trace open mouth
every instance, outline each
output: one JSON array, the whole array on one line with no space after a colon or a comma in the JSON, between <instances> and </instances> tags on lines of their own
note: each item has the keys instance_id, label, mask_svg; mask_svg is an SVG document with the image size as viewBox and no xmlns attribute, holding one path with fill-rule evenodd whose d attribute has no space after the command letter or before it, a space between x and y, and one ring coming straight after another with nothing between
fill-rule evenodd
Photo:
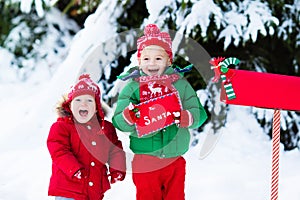
<instances>
[{"instance_id":1,"label":"open mouth","mask_svg":"<svg viewBox=\"0 0 300 200\"><path fill-rule=\"evenodd\" d=\"M159 69L149 69L149 71L148 69L149 73L153 74L157 74L159 71Z\"/></svg>"},{"instance_id":2,"label":"open mouth","mask_svg":"<svg viewBox=\"0 0 300 200\"><path fill-rule=\"evenodd\" d=\"M82 117L86 117L88 115L88 111L86 110L79 110L79 115Z\"/></svg>"},{"instance_id":3,"label":"open mouth","mask_svg":"<svg viewBox=\"0 0 300 200\"><path fill-rule=\"evenodd\" d=\"M158 69L149 69L150 72L158 72L160 70Z\"/></svg>"}]
</instances>

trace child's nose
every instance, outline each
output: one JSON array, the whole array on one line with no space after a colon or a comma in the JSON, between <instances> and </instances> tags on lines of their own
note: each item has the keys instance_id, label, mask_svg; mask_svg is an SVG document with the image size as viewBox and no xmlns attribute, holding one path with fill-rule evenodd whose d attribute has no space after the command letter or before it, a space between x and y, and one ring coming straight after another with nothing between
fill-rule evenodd
<instances>
[{"instance_id":1,"label":"child's nose","mask_svg":"<svg viewBox=\"0 0 300 200\"><path fill-rule=\"evenodd\" d=\"M87 102L89 101L86 100L82 101L83 106L84 105L87 105L89 103Z\"/></svg>"},{"instance_id":2,"label":"child's nose","mask_svg":"<svg viewBox=\"0 0 300 200\"><path fill-rule=\"evenodd\" d=\"M155 59L150 59L149 65L150 64L151 65L155 64Z\"/></svg>"}]
</instances>

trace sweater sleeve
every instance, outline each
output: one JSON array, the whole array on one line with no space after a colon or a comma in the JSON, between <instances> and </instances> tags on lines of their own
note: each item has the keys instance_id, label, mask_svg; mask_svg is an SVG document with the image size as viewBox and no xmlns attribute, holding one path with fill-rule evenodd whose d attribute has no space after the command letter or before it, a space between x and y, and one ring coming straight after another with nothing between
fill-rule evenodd
<instances>
[{"instance_id":1,"label":"sweater sleeve","mask_svg":"<svg viewBox=\"0 0 300 200\"><path fill-rule=\"evenodd\" d=\"M71 150L70 139L70 130L68 130L66 126L63 125L63 122L56 122L51 126L47 140L47 146L52 159L53 164L55 165L64 172L67 176L72 177L82 166L77 160Z\"/></svg>"},{"instance_id":2,"label":"sweater sleeve","mask_svg":"<svg viewBox=\"0 0 300 200\"><path fill-rule=\"evenodd\" d=\"M137 104L138 102L136 95L137 95L139 89L138 87L138 83L133 81L127 84L120 93L118 97L117 104L112 120L114 126L118 129L124 132L133 132L135 129L135 125L133 124L129 124L124 118L123 112L129 105L131 101L133 104Z\"/></svg>"}]
</instances>

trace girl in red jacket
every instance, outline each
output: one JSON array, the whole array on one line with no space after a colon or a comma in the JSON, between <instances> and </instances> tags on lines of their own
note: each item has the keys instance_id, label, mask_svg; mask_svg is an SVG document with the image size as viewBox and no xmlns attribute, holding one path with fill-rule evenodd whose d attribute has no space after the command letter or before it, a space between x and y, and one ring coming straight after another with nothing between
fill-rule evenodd
<instances>
[{"instance_id":1,"label":"girl in red jacket","mask_svg":"<svg viewBox=\"0 0 300 200\"><path fill-rule=\"evenodd\" d=\"M82 75L63 101L58 104L57 111L59 116L56 122L51 126L47 142L47 146L52 159L52 173L49 186L48 195L56 197L56 200L60 199L81 200L102 200L105 192L110 188L110 183L114 183L117 181L122 181L125 177L126 164L125 155L121 143L118 139L114 126L109 122L104 119L104 115L100 101L100 88L90 79L89 75Z\"/></svg>"}]
</instances>

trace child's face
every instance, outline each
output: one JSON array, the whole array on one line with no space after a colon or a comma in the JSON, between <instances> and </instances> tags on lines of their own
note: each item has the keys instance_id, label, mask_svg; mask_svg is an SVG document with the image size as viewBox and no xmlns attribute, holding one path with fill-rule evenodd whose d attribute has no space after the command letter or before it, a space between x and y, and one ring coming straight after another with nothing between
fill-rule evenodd
<instances>
[{"instance_id":1,"label":"child's face","mask_svg":"<svg viewBox=\"0 0 300 200\"><path fill-rule=\"evenodd\" d=\"M139 60L140 69L146 74L150 76L157 75L162 75L167 67L171 65L169 57L167 53L162 47L155 45L151 45L146 47L145 47L141 53Z\"/></svg>"},{"instance_id":2,"label":"child's face","mask_svg":"<svg viewBox=\"0 0 300 200\"><path fill-rule=\"evenodd\" d=\"M70 108L75 119L80 123L86 123L93 117L96 112L96 105L94 97L90 95L81 95L76 97L71 101Z\"/></svg>"}]
</instances>

